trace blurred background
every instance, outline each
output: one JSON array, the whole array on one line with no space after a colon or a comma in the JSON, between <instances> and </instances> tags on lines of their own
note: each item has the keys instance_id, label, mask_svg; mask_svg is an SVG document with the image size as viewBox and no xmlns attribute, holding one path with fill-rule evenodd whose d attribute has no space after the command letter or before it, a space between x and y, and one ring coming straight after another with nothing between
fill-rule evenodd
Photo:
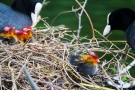
<instances>
[{"instance_id":1,"label":"blurred background","mask_svg":"<svg viewBox=\"0 0 135 90\"><path fill-rule=\"evenodd\" d=\"M51 25L51 23L53 27L54 26L61 25L61 24L65 25L73 30L77 30L78 26L78 18L77 16L78 12L76 13L66 13L62 14L56 18L54 22L52 24L53 19L60 13L67 11L71 11L73 6L74 8L78 7L77 2L76 4L75 0L55 0L57 1L51 0L46 0L50 2L45 6L43 8L40 14L42 18L47 17L49 18L45 20ZM109 13L119 8L130 8L134 10L135 10L135 0L123 1L125 0L88 0L87 5L86 3L86 8L85 8L89 15L93 23L94 27L94 28L102 33L106 24L106 18L108 14ZM82 19L82 26L81 36L89 36L87 37L91 38L91 28L88 19L85 14L83 14ZM113 34L108 37L109 40L125 40L124 32L120 31L112 31ZM12 0L1 0L1 2L6 4L9 5L14 1ZM133 76L135 77L135 70L134 72L135 67L132 67L131 71ZM35 27L44 27L43 22L41 22ZM124 47L124 44L120 44L117 46L121 47ZM85 0L79 0L79 2L83 2ZM97 38L100 38L101 36L96 35ZM131 50L134 52L135 52L135 51ZM109 60L109 57L108 58Z\"/></svg>"}]
</instances>

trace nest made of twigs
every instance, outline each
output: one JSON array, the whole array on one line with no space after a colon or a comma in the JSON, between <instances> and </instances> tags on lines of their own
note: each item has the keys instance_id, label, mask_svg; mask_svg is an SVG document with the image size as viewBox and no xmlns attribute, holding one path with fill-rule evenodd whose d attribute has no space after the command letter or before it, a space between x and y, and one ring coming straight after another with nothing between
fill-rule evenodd
<instances>
[{"instance_id":1,"label":"nest made of twigs","mask_svg":"<svg viewBox=\"0 0 135 90\"><path fill-rule=\"evenodd\" d=\"M99 88L104 87L101 89L105 90L105 87L109 87L106 83L107 78L110 77L110 78L117 74L118 70L116 70L118 61L122 60L121 56L126 54L124 50L122 51L113 44L113 42L109 42L106 38L96 39L97 40L90 39L86 37L81 37L77 38L72 32L73 31L63 25L60 25L60 26L48 28L34 30L33 32L34 42L32 43L28 43L25 45L18 43L14 45L6 45L2 43L1 42L0 51L0 60L1 58L0 67L0 77L1 82L0 84L2 89L8 90L12 88L16 85L18 90L31 90L31 87L28 80L23 72L23 65L27 66L28 71L33 79L37 85L41 90L53 89L86 89L99 90ZM100 54L99 58L100 60L100 64L98 64L102 66L102 69L100 66L96 76L87 78L77 72L76 71L73 66L70 65L69 60L70 55L75 54L79 54L84 55L88 53L87 51L95 51L95 52ZM130 73L125 73L125 74L129 81L134 79L130 75ZM130 52L127 57L131 59L134 59L134 54ZM121 67L121 64L124 68L126 64L126 60L123 64L121 61L120 65ZM105 57L110 54L110 59L106 61ZM90 42L85 42L81 43L80 40L86 40ZM100 34L97 30L96 33ZM112 72L109 71L111 70Z\"/></svg>"}]
</instances>

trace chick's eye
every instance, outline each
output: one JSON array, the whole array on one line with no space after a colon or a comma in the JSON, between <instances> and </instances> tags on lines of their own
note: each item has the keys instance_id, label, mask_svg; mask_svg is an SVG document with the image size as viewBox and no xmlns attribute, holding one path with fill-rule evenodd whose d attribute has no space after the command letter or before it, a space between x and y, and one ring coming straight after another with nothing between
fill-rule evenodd
<instances>
[{"instance_id":1,"label":"chick's eye","mask_svg":"<svg viewBox=\"0 0 135 90\"><path fill-rule=\"evenodd\" d=\"M94 58L96 58L96 56L91 56Z\"/></svg>"},{"instance_id":2,"label":"chick's eye","mask_svg":"<svg viewBox=\"0 0 135 90\"><path fill-rule=\"evenodd\" d=\"M93 55L92 54L92 58L97 59L98 57L99 56Z\"/></svg>"}]
</instances>

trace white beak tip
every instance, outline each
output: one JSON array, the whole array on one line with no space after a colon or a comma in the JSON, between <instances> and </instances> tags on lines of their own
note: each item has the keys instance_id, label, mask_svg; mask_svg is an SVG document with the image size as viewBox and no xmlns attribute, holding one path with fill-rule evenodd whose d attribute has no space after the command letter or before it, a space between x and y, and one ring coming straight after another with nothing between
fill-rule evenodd
<instances>
[{"instance_id":1,"label":"white beak tip","mask_svg":"<svg viewBox=\"0 0 135 90\"><path fill-rule=\"evenodd\" d=\"M107 25L104 30L103 32L103 36L107 35L110 31L111 30L111 26L109 25Z\"/></svg>"}]
</instances>

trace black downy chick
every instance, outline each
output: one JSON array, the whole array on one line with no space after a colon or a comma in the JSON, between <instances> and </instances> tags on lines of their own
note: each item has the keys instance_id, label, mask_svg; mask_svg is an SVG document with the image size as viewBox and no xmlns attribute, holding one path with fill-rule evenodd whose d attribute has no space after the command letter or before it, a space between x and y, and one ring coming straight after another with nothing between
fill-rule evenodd
<instances>
[{"instance_id":1,"label":"black downy chick","mask_svg":"<svg viewBox=\"0 0 135 90\"><path fill-rule=\"evenodd\" d=\"M97 72L98 68L98 64L99 60L97 55L93 52L91 52L87 55L82 56L76 55L71 55L70 58L70 64L76 66L77 66L77 71L87 77L90 76L92 76Z\"/></svg>"}]
</instances>

